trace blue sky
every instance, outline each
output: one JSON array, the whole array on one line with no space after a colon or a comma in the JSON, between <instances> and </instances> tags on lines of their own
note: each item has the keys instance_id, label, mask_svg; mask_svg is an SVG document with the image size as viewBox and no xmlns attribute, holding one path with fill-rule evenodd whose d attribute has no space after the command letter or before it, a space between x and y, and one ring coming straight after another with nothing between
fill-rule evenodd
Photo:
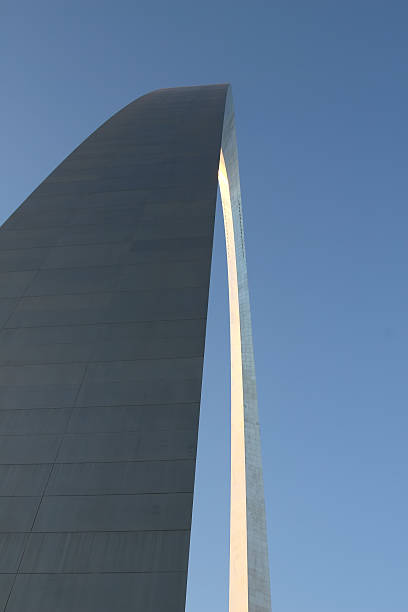
<instances>
[{"instance_id":1,"label":"blue sky","mask_svg":"<svg viewBox=\"0 0 408 612\"><path fill-rule=\"evenodd\" d=\"M397 0L303 0L196 2L73 0L1 1L0 6L0 123L0 217L2 222L74 147L120 107L155 88L231 81L236 109L261 419L274 612L408 612L407 398L408 394L407 173L408 124L407 39L408 4ZM226 269L221 220L218 214L211 291L187 611L227 610L228 550L228 420L229 385Z\"/></svg>"}]
</instances>

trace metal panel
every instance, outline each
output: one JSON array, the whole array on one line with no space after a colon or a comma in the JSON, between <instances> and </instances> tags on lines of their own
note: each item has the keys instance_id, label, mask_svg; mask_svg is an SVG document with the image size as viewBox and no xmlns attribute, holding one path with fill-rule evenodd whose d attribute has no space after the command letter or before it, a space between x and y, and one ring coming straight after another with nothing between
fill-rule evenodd
<instances>
[{"instance_id":1,"label":"metal panel","mask_svg":"<svg viewBox=\"0 0 408 612\"><path fill-rule=\"evenodd\" d=\"M47 495L81 495L134 494L180 492L188 493L192 491L194 480L194 459L186 460L172 460L109 462L88 462L63 464L55 465L47 487Z\"/></svg>"},{"instance_id":2,"label":"metal panel","mask_svg":"<svg viewBox=\"0 0 408 612\"><path fill-rule=\"evenodd\" d=\"M18 569L20 560L22 556L26 539L26 535L21 533L11 533L9 534L0 534L0 572L7 573L15 573Z\"/></svg>"},{"instance_id":3,"label":"metal panel","mask_svg":"<svg viewBox=\"0 0 408 612\"><path fill-rule=\"evenodd\" d=\"M52 464L33 464L31 465L0 465L0 496L42 496L52 468ZM1 522L1 528L4 532L4 526Z\"/></svg>"},{"instance_id":4,"label":"metal panel","mask_svg":"<svg viewBox=\"0 0 408 612\"><path fill-rule=\"evenodd\" d=\"M128 611L139 610L166 610L166 612L178 612L184 609L185 591L185 572L156 573L70 574L18 574L7 608L7 612L74 612L112 612L112 610ZM4 586L0 581L0 602L7 597L11 579L5 575Z\"/></svg>"},{"instance_id":5,"label":"metal panel","mask_svg":"<svg viewBox=\"0 0 408 612\"><path fill-rule=\"evenodd\" d=\"M45 573L59 572L63 573L136 572L163 572L186 571L189 541L188 531L147 531L126 533L119 532L99 533L45 533L31 534L28 540L20 570L25 573ZM5 555L0 562L8 562L8 567L15 567L17 558L22 548L22 542L14 535L12 541L8 535L9 540L3 543L0 537L0 551Z\"/></svg>"},{"instance_id":6,"label":"metal panel","mask_svg":"<svg viewBox=\"0 0 408 612\"><path fill-rule=\"evenodd\" d=\"M33 524L40 501L40 497L23 497L18 496L14 497L0 497L0 520L1 532L25 532L30 530Z\"/></svg>"},{"instance_id":7,"label":"metal panel","mask_svg":"<svg viewBox=\"0 0 408 612\"><path fill-rule=\"evenodd\" d=\"M134 531L157 530L184 530L190 528L192 493L168 493L164 494L117 495L57 496L44 496L34 523L33 531L54 531L58 532L73 531ZM21 510L20 516L16 517L9 512L10 523L27 525L29 512L35 505L32 499L27 500L23 498L25 505L18 499L9 500L10 511L14 502L16 510Z\"/></svg>"}]
</instances>

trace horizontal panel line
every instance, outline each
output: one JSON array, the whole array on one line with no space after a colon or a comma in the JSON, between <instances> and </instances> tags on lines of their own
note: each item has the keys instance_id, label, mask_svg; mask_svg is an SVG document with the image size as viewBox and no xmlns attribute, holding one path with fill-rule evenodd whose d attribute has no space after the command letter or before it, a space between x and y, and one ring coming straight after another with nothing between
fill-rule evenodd
<instances>
[{"instance_id":1,"label":"horizontal panel line","mask_svg":"<svg viewBox=\"0 0 408 612\"><path fill-rule=\"evenodd\" d=\"M40 497L42 502L47 498L63 498L80 497L84 498L103 497L141 497L149 495L189 495L193 494L194 490L178 491L169 491L157 491L131 492L125 493L121 492L115 493L72 493L50 494L45 493L41 496L40 494L27 496L23 495L0 495L0 499L36 499Z\"/></svg>"},{"instance_id":2,"label":"horizontal panel line","mask_svg":"<svg viewBox=\"0 0 408 612\"><path fill-rule=\"evenodd\" d=\"M108 461L105 459L98 460L70 461L66 461L58 462L54 461L53 463L48 462L42 463L0 463L0 467L5 466L24 466L47 465L51 465L55 466L62 465L71 465L94 464L109 464L132 463L163 462L188 461L195 461L194 457L188 456L190 457L180 457L165 459L127 459L123 460L123 459Z\"/></svg>"},{"instance_id":3,"label":"horizontal panel line","mask_svg":"<svg viewBox=\"0 0 408 612\"><path fill-rule=\"evenodd\" d=\"M1 248L1 241L2 231L7 231L0 229L0 252L18 251L27 250L38 248L47 249L87 246L97 246L128 243L129 239L123 240L115 240L100 242L69 242L61 244L60 242L42 244L37 246L32 246L14 247L13 249L7 248ZM201 235L195 236L180 235L182 236L161 238L160 237L144 238L131 238L132 242L143 242L164 240L169 241L171 240L176 242L187 238L206 239L210 240L210 235ZM145 249L148 251L156 251L156 249ZM19 230L22 231L33 231L31 230ZM8 231L15 231L17 230L6 230ZM42 228L45 229L52 229L50 228Z\"/></svg>"},{"instance_id":4,"label":"horizontal panel line","mask_svg":"<svg viewBox=\"0 0 408 612\"><path fill-rule=\"evenodd\" d=\"M97 323L78 323L72 324L68 323L66 324L62 323L46 325L42 324L36 325L24 325L9 327L4 326L0 329L36 329L53 327L92 327L106 325L120 325L122 326L128 324L171 322L178 321L206 321L207 317L193 317L189 318L183 317L184 318L164 319L142 319L134 320L134 319L122 321L104 321ZM12 311L12 315L16 314L16 311ZM6 298L10 300L15 298Z\"/></svg>"},{"instance_id":5,"label":"horizontal panel line","mask_svg":"<svg viewBox=\"0 0 408 612\"><path fill-rule=\"evenodd\" d=\"M3 438L9 437L10 438L18 438L25 437L29 438L42 437L65 437L81 435L110 434L140 433L141 434L149 432L155 432L154 427L150 429L130 429L114 431L102 431L98 430L80 431L68 431L44 432L30 433L32 432L24 433L4 433L0 428L0 437ZM157 432L167 431L173 433L177 431L186 432L195 431L195 427L189 427L178 429L162 427L163 428L157 429Z\"/></svg>"},{"instance_id":6,"label":"horizontal panel line","mask_svg":"<svg viewBox=\"0 0 408 612\"><path fill-rule=\"evenodd\" d=\"M18 233L28 231L60 231L62 232L69 229L84 228L94 229L106 227L106 222L98 223L70 223L59 225L55 225L19 228L17 227L0 227L0 237L2 233L14 232ZM133 220L132 224L135 228L148 225L160 228L165 227L164 223L160 224L161 219L151 219L147 220L139 218ZM208 216L202 215L193 216L189 215L183 216L181 214L178 220L182 223L191 220L200 222L211 222L213 218L212 212ZM119 220L122 222L116 223L110 223L109 228L115 227L120 230L124 229L129 230L130 223L125 223L126 220ZM210 233L206 232L195 235L193 237L210 237ZM169 222L176 217L170 213L166 218ZM65 194L65 197L70 196L70 194ZM164 239L172 239L171 236ZM169 211L171 205L169 203Z\"/></svg>"},{"instance_id":7,"label":"horizontal panel line","mask_svg":"<svg viewBox=\"0 0 408 612\"><path fill-rule=\"evenodd\" d=\"M120 363L126 363L152 361L158 361L163 360L170 361L194 358L204 358L204 353L195 353L172 357L168 356L150 357L138 357L131 359L104 360L99 359L94 361L89 359L70 361L28 361L14 362L10 359L8 363L3 363L3 359L0 359L0 368L33 366L58 365L80 365L85 363L90 365ZM65 343L51 343L48 345L40 345L43 346L52 346L68 344L70 346L82 346L75 343ZM188 336L180 336L177 338L188 338ZM9 387L14 385L5 385ZM93 342L89 344L94 344Z\"/></svg>"},{"instance_id":8,"label":"horizontal panel line","mask_svg":"<svg viewBox=\"0 0 408 612\"><path fill-rule=\"evenodd\" d=\"M34 412L40 410L48 410L52 411L67 410L74 408L91 409L120 408L137 408L145 406L154 406L158 407L162 406L189 405L200 406L200 402L189 401L191 402L156 403L148 404L144 403L138 404L111 404L107 405L79 406L65 406L61 408L17 408L13 409L9 408L0 408L0 412L9 412L30 411Z\"/></svg>"},{"instance_id":9,"label":"horizontal panel line","mask_svg":"<svg viewBox=\"0 0 408 612\"><path fill-rule=\"evenodd\" d=\"M4 535L5 534L9 535L16 534L83 534L90 533L88 534L99 533L105 533L109 534L114 533L146 533L150 532L154 533L161 532L167 533L170 532L188 532L191 530L188 528L183 529L177 528L179 529L149 529L127 530L120 530L116 529L108 530L95 530L71 531L67 530L55 531L17 531L13 530L9 531L1 531L0 529L0 534Z\"/></svg>"},{"instance_id":10,"label":"horizontal panel line","mask_svg":"<svg viewBox=\"0 0 408 612\"><path fill-rule=\"evenodd\" d=\"M60 462L56 463L52 462L35 462L26 464L6 463L0 464L0 466L27 466L25 465L34 466L48 466L59 465L86 464L90 464L97 463L98 465L106 463L106 464L115 463L143 463L147 462L156 463L160 463L169 461L172 462L194 462L196 459L189 457L187 458L161 459L146 459L142 460L132 459L128 459L116 461L108 461L104 460L100 461L94 461L90 460L77 462Z\"/></svg>"},{"instance_id":11,"label":"horizontal panel line","mask_svg":"<svg viewBox=\"0 0 408 612\"><path fill-rule=\"evenodd\" d=\"M48 297L52 297L73 296L82 295L86 296L91 295L100 295L106 294L110 295L125 294L125 295L134 293L136 294L154 292L158 290L165 291L192 289L198 289L200 288L205 289L208 285L187 285L189 286L175 287L159 287L124 290L106 290L102 291L82 292L61 293L41 294L32 295L24 294L13 296L2 296L6 299L19 299L21 300L26 299ZM12 314L17 313L14 310Z\"/></svg>"},{"instance_id":12,"label":"horizontal panel line","mask_svg":"<svg viewBox=\"0 0 408 612\"><path fill-rule=\"evenodd\" d=\"M53 327L59 327L63 328L70 327L89 327L114 326L118 327L123 326L142 323L167 323L177 321L206 321L206 317L196 317L194 318L166 319L154 319L134 321L118 321L106 323L84 323L68 324L44 325L44 324L28 326L23 326L22 329L37 329ZM21 329L20 325L19 327L13 327L1 328L4 329Z\"/></svg>"},{"instance_id":13,"label":"horizontal panel line","mask_svg":"<svg viewBox=\"0 0 408 612\"><path fill-rule=\"evenodd\" d=\"M124 241L122 240L115 240L99 242L80 242L61 244L60 242L53 244L24 247L16 247L4 249L1 248L1 240L2 232L9 231L16 231L14 230L6 230L0 228L0 252L5 253L19 251L28 251L34 249L49 249L90 246L106 246L114 244L122 245L130 243L131 244L140 242L159 241L173 241L176 243L180 240L186 238L191 239L191 236L181 236L174 238L131 238ZM207 238L210 242L211 238L208 234L208 236L199 236L199 238ZM148 251L160 251L160 249L145 249ZM38 228L38 231L52 228ZM36 231L34 230L24 230L27 231ZM36 270L40 268L35 268Z\"/></svg>"},{"instance_id":14,"label":"horizontal panel line","mask_svg":"<svg viewBox=\"0 0 408 612\"><path fill-rule=\"evenodd\" d=\"M37 572L33 571L29 572L2 572L2 574L11 574L21 576L91 576L120 575L125 574L129 575L140 574L185 574L187 571L187 566L185 570L142 570L134 571L128 570L124 571L120 570L114 571L113 570L107 571L83 571L79 570L70 572L63 571L59 572Z\"/></svg>"},{"instance_id":15,"label":"horizontal panel line","mask_svg":"<svg viewBox=\"0 0 408 612\"><path fill-rule=\"evenodd\" d=\"M51 465L57 467L60 465L72 465L93 464L113 464L136 463L145 463L153 461L161 462L186 461L190 460L195 461L196 457L192 455L189 456L180 456L176 458L164 459L143 459L139 460L135 459L124 460L120 459L116 460L108 461L104 458L99 461L98 459L87 459L83 461L78 460L72 461L62 461L60 464L58 461ZM0 467L13 466L17 467L20 466L30 466L34 464L28 463L0 463Z\"/></svg>"},{"instance_id":16,"label":"horizontal panel line","mask_svg":"<svg viewBox=\"0 0 408 612\"><path fill-rule=\"evenodd\" d=\"M196 457L189 455L191 456L178 456L177 458L161 459L133 459L125 460L119 459L117 460L107 461L105 457L100 460L96 459L87 459L83 461L79 460L73 461L62 461L61 463L57 461L53 464L55 466L62 465L66 465L97 464L108 464L135 463L143 463L153 461L158 461L163 462L180 460L194 460ZM13 465L14 466L30 466L34 464L29 463L0 463L0 467Z\"/></svg>"},{"instance_id":17,"label":"horizontal panel line","mask_svg":"<svg viewBox=\"0 0 408 612\"><path fill-rule=\"evenodd\" d=\"M158 267L163 267L163 261L157 260L159 261L147 262L143 261L130 263L126 262L110 263L104 263L92 265L88 265L84 264L53 267L45 267L42 265L33 269L34 271L45 272L50 272L62 270L90 270L104 268L112 269L121 268L139 268L145 265L149 266L156 263ZM183 261L169 260L165 262L165 264L190 263L196 263L201 260L187 260ZM4 271L0 269L0 276L2 275L24 272L23 270L18 270ZM202 260L209 268L209 263L206 258L202 258Z\"/></svg>"},{"instance_id":18,"label":"horizontal panel line","mask_svg":"<svg viewBox=\"0 0 408 612\"><path fill-rule=\"evenodd\" d=\"M68 197L73 197L93 195L102 195L109 192L110 194L126 192L133 193L149 193L162 192L170 189L185 189L185 185L181 183L178 185L158 187L153 188L151 187L136 189L118 189L111 191L105 189L102 191L97 191L85 192L78 194L74 193L72 194L63 193L38 195L34 195L34 192L25 199L23 203L28 201L30 198L39 200L45 198ZM117 144L132 142L134 142L130 139L125 140L113 141L115 148ZM100 143L91 143L95 146L100 146ZM194 201L194 197L190 199ZM152 164L155 165L157 161ZM47 178L43 181L46 182ZM210 199L209 195L206 196ZM148 145L151 143L145 143ZM76 182L82 182L81 180ZM55 184L54 182L49 184Z\"/></svg>"},{"instance_id":19,"label":"horizontal panel line","mask_svg":"<svg viewBox=\"0 0 408 612\"><path fill-rule=\"evenodd\" d=\"M70 269L74 270L91 269L129 267L137 268L145 264L156 264L161 265L161 260L145 261L144 260L134 263L120 262L116 264L105 264L107 263L96 264L92 266L80 265L74 265L54 267L41 265L33 268L28 268L22 267L22 268L6 270L1 268L1 261L0 264L0 275L3 274L17 273L30 271L37 272L43 272L63 270ZM176 264L181 263L196 263L201 261L201 257L196 259L171 259L168 263ZM155 253L155 248L151 250ZM48 248L46 247L36 247L39 248ZM0 250L0 252L8 252ZM56 247L49 247L53 249Z\"/></svg>"}]
</instances>

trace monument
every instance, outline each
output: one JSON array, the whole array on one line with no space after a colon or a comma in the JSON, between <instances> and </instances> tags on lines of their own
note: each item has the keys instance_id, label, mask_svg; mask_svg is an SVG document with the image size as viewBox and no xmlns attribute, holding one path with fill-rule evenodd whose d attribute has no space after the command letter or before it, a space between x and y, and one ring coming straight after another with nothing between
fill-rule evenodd
<instances>
[{"instance_id":1,"label":"monument","mask_svg":"<svg viewBox=\"0 0 408 612\"><path fill-rule=\"evenodd\" d=\"M224 217L228 264L231 352L231 475L230 612L270 612L270 588L255 377L237 152L231 92L228 84L158 90L137 99L108 120L66 158L1 227L0 240L0 612L184 612L205 335L218 175Z\"/></svg>"}]
</instances>

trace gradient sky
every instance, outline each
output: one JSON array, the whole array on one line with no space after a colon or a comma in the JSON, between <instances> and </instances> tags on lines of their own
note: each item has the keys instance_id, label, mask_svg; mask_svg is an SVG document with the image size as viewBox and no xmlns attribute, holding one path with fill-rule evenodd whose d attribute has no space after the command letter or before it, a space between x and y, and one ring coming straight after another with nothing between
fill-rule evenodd
<instances>
[{"instance_id":1,"label":"gradient sky","mask_svg":"<svg viewBox=\"0 0 408 612\"><path fill-rule=\"evenodd\" d=\"M119 108L155 88L231 81L236 111L257 370L274 612L408 612L407 373L408 353L407 214L408 170L407 1L391 0L292 0L203 2L151 0L0 0L0 217L2 222L66 155ZM228 592L229 384L226 268L221 219L218 213L212 277L187 606L188 612L227 611Z\"/></svg>"}]
</instances>

